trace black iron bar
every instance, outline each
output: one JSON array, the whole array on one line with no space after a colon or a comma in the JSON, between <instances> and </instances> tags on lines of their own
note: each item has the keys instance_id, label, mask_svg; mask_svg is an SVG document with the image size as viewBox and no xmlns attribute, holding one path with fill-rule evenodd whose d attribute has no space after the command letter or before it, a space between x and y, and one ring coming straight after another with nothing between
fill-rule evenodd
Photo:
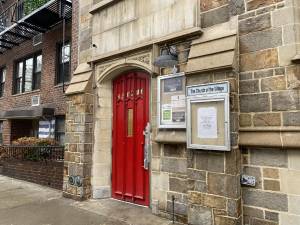
<instances>
[{"instance_id":1,"label":"black iron bar","mask_svg":"<svg viewBox=\"0 0 300 225\"><path fill-rule=\"evenodd\" d=\"M20 22L19 24L20 26L24 26L25 27L36 31L41 33L45 33L47 30L47 29L43 27L43 28L35 26L31 24L24 22Z\"/></svg>"},{"instance_id":2,"label":"black iron bar","mask_svg":"<svg viewBox=\"0 0 300 225\"><path fill-rule=\"evenodd\" d=\"M64 147L62 146L4 146L0 148L2 148L5 150L7 157L5 157L9 160L15 160L34 161L62 161L64 158Z\"/></svg>"},{"instance_id":3,"label":"black iron bar","mask_svg":"<svg viewBox=\"0 0 300 225\"><path fill-rule=\"evenodd\" d=\"M32 39L30 37L17 33L11 31L7 31L7 33L13 36L14 36L27 40Z\"/></svg>"},{"instance_id":4,"label":"black iron bar","mask_svg":"<svg viewBox=\"0 0 300 225\"><path fill-rule=\"evenodd\" d=\"M7 49L11 49L11 47L4 45L0 44L0 47L3 48Z\"/></svg>"},{"instance_id":5,"label":"black iron bar","mask_svg":"<svg viewBox=\"0 0 300 225\"><path fill-rule=\"evenodd\" d=\"M25 32L29 34L30 35L36 35L37 33L37 31L30 29L32 28L27 28L22 26L18 26L14 29L21 31L19 32Z\"/></svg>"},{"instance_id":6,"label":"black iron bar","mask_svg":"<svg viewBox=\"0 0 300 225\"><path fill-rule=\"evenodd\" d=\"M0 38L0 41L6 43L18 46L19 44L16 42L10 41L3 38Z\"/></svg>"}]
</instances>

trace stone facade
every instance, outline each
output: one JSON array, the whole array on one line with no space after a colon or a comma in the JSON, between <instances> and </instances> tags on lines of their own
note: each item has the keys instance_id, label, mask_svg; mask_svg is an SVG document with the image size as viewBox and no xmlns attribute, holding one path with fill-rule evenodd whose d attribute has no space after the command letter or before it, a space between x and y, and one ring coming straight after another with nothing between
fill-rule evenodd
<instances>
[{"instance_id":1,"label":"stone facade","mask_svg":"<svg viewBox=\"0 0 300 225\"><path fill-rule=\"evenodd\" d=\"M242 220L240 178L241 171L240 164L240 152L238 144L238 109L237 92L238 74L232 71L226 71L222 72L215 72L199 74L194 74L187 77L187 85L193 85L201 83L196 77L204 77L211 82L229 81L231 85L231 116L230 114L231 122L231 152L211 152L192 150L188 150L189 154L188 156L187 173L190 186L188 193L189 206L188 213L188 222L193 225L204 224L213 224L217 225L226 224L241 224Z\"/></svg>"},{"instance_id":2,"label":"stone facade","mask_svg":"<svg viewBox=\"0 0 300 225\"><path fill-rule=\"evenodd\" d=\"M91 148L85 155L83 151L80 157L88 156L94 160L84 164L76 163L85 166L87 182L85 197L104 198L111 196L112 98L112 80L124 71L138 69L143 70L151 75L151 112L152 144L150 171L151 177L151 201L150 206L155 214L170 218L172 213L172 200L175 196L175 216L177 221L194 225L210 224L215 225L235 224L254 225L274 225L299 224L300 213L297 209L299 180L298 175L300 159L297 149L300 145L299 138L299 70L298 61L300 33L299 25L300 17L298 0L208 0L192 1L182 0L161 2L159 6L152 1L145 1L151 7L139 8L140 3L132 0L114 1L86 1L80 1L80 36L79 63L90 63L94 74L92 79L94 91L90 89L86 92L94 94L93 131L81 135L93 135L92 142L86 142ZM230 94L230 120L231 152L200 151L188 149L185 142L186 134L185 129L179 130L158 129L157 120L157 76L173 73L171 69L154 67L152 63L165 43L176 46L179 56L179 72L186 72L187 85L204 84L223 81L229 81L231 89ZM190 6L174 20L167 12L176 11L178 5L184 6L188 2L195 3L193 15L189 15ZM241 174L256 176L257 183L255 188L242 187L240 183ZM190 68L188 64L197 57L207 60L209 71L204 71L195 64ZM214 43L210 47L191 57L190 52L195 51L197 44L205 46L205 43ZM236 46L225 50L221 43L223 39L228 41L237 40ZM155 18L160 14L162 23L156 26L146 19L145 15ZM173 28L157 32L168 23L178 23L184 21ZM221 61L218 68L212 68L212 59ZM136 9L135 16L125 10L131 6ZM222 58L224 51L231 57L230 63ZM69 193L76 197L76 191L70 187ZM74 95L70 99L71 106L78 96ZM70 171L70 166L66 163L65 171ZM120 19L112 15L124 15ZM142 21L144 26L145 30L140 30ZM68 164L72 165L75 159L71 159ZM198 30L201 26L203 34ZM76 142L77 148L81 142Z\"/></svg>"},{"instance_id":3,"label":"stone facade","mask_svg":"<svg viewBox=\"0 0 300 225\"><path fill-rule=\"evenodd\" d=\"M287 225L295 225L300 223L299 210L299 160L300 154L298 150L286 149L274 149L246 148L242 150L243 162L243 173L256 177L257 183L254 188L243 187L243 201L244 223L246 225L258 224Z\"/></svg>"},{"instance_id":4,"label":"stone facade","mask_svg":"<svg viewBox=\"0 0 300 225\"><path fill-rule=\"evenodd\" d=\"M64 173L64 179L63 192L64 196L71 196L76 199L81 200L89 198L91 195L90 183L91 179L92 151L93 147L93 111L94 99L92 94L85 93L85 94L72 95L68 97L67 106L66 135L66 141ZM70 176L79 176L82 182L82 186L76 186L69 183Z\"/></svg>"},{"instance_id":5,"label":"stone facade","mask_svg":"<svg viewBox=\"0 0 300 225\"><path fill-rule=\"evenodd\" d=\"M244 129L248 128L261 129L268 127L285 127L298 126L293 122L297 116L299 108L297 99L299 98L298 83L298 65L292 63L292 59L297 53L297 41L295 31L298 26L299 19L296 14L299 9L292 5L292 1L280 1L274 2L270 1L269 3L259 4L252 4L248 3L248 8L250 12L239 17L241 63L240 86L240 97L241 103L240 126ZM288 17L290 20L282 21L282 17ZM263 8L261 6L269 5Z\"/></svg>"}]
</instances>

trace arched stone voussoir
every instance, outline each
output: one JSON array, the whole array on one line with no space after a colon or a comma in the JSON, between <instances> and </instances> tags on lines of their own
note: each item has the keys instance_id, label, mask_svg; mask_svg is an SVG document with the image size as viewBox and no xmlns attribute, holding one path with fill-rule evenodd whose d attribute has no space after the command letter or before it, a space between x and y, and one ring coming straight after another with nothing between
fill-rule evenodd
<instances>
[{"instance_id":1,"label":"arched stone voussoir","mask_svg":"<svg viewBox=\"0 0 300 225\"><path fill-rule=\"evenodd\" d=\"M125 59L118 60L103 64L96 65L96 81L97 85L108 80L112 80L113 79L122 73L126 72L127 71L140 69L145 71L152 75L153 71L153 67L150 61L147 63L137 60L129 58Z\"/></svg>"}]
</instances>

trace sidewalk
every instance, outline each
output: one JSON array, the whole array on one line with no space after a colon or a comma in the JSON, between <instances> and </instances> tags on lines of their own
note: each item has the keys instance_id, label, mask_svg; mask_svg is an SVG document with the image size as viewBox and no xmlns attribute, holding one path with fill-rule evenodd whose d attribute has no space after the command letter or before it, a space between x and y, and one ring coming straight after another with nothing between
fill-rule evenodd
<instances>
[{"instance_id":1,"label":"sidewalk","mask_svg":"<svg viewBox=\"0 0 300 225\"><path fill-rule=\"evenodd\" d=\"M63 198L60 192L56 190L34 184L5 177L0 175L0 225L170 225L170 221L152 215L150 209L125 203L110 199L102 200L92 200L84 202L78 202L68 199Z\"/></svg>"}]
</instances>

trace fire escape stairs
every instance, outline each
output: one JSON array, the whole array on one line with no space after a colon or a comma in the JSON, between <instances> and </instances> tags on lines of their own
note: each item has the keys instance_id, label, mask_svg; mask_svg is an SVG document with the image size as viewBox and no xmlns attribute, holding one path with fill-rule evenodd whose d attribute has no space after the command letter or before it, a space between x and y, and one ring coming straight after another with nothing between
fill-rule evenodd
<instances>
[{"instance_id":1,"label":"fire escape stairs","mask_svg":"<svg viewBox=\"0 0 300 225\"><path fill-rule=\"evenodd\" d=\"M72 0L49 0L38 8L28 10L28 5L25 4L30 4L30 0L17 0L16 2L4 10L0 15L0 54L2 54L6 51L11 49L15 46L17 46L26 41L31 39L38 34L46 32L62 22L64 20L70 20L72 16Z\"/></svg>"}]
</instances>

